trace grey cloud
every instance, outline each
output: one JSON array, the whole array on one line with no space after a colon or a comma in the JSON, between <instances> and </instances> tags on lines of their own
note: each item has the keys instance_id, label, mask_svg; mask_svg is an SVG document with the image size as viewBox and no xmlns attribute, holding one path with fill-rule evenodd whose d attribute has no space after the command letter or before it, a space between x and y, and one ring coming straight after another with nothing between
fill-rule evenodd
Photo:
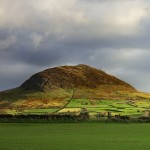
<instances>
[{"instance_id":1,"label":"grey cloud","mask_svg":"<svg viewBox=\"0 0 150 150\"><path fill-rule=\"evenodd\" d=\"M60 2L59 0L32 0L28 1L24 0L20 1L1 0L0 3L0 53L0 90L11 88L18 86L32 74L47 68L60 65L75 65L81 63L85 63L104 70L119 77L120 78L134 85L138 89L144 91L150 91L148 74L150 74L149 68L150 46L150 33L149 29L150 25L150 11L149 2L146 0L123 1L119 0L114 1L110 0L96 0L92 1L86 0L65 0Z\"/></svg>"},{"instance_id":2,"label":"grey cloud","mask_svg":"<svg viewBox=\"0 0 150 150\"><path fill-rule=\"evenodd\" d=\"M0 41L0 49L2 49L2 50L7 48L11 48L9 47L16 43L16 39L17 40L15 36L9 36L5 39Z\"/></svg>"}]
</instances>

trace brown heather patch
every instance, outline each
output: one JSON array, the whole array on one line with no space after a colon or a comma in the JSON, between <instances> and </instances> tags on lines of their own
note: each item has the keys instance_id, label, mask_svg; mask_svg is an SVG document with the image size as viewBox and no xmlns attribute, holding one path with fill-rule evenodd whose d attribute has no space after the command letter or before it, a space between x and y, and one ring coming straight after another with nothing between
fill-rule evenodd
<instances>
[{"instance_id":1,"label":"brown heather patch","mask_svg":"<svg viewBox=\"0 0 150 150\"><path fill-rule=\"evenodd\" d=\"M32 108L47 108L60 107L64 106L66 103L67 102L63 99L48 99L50 100L44 99L28 99L21 104L17 105L17 107ZM14 104L15 106L15 103Z\"/></svg>"},{"instance_id":2,"label":"brown heather patch","mask_svg":"<svg viewBox=\"0 0 150 150\"><path fill-rule=\"evenodd\" d=\"M136 91L132 86L125 82L120 80L113 76L107 74L103 71L90 67L86 65L79 65L77 66L64 66L52 68L48 69L34 75L20 86L24 88L25 89L29 90L46 91L50 91L53 89L62 88L66 89L81 88L87 88L94 89L98 88L103 85L104 86L124 86L124 89L130 91L128 90ZM110 91L111 93L111 89L109 87Z\"/></svg>"}]
</instances>

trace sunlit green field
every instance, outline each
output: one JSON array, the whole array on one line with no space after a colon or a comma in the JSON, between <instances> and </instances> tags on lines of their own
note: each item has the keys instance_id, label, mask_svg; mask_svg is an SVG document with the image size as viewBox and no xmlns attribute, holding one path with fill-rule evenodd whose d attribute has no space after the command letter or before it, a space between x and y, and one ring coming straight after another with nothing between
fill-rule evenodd
<instances>
[{"instance_id":1,"label":"sunlit green field","mask_svg":"<svg viewBox=\"0 0 150 150\"><path fill-rule=\"evenodd\" d=\"M8 91L0 92L0 114L39 114L62 113L66 113L70 112L79 114L81 112L82 108L86 108L90 115L95 115L99 113L106 114L110 111L112 115L128 115L132 117L138 117L147 113L150 109L150 94L146 93L138 92L134 92L127 90L122 87L117 87L120 89L116 89L116 87L110 86L103 86L97 89L74 89L76 90L68 89L55 89L51 91L45 92L27 91L21 88L16 88Z\"/></svg>"},{"instance_id":2,"label":"sunlit green field","mask_svg":"<svg viewBox=\"0 0 150 150\"><path fill-rule=\"evenodd\" d=\"M138 100L134 101L120 100L99 100L81 99L72 99L72 101L68 104L64 110L64 112L67 112L67 107L69 111L73 110L73 111L78 108L88 108L86 109L90 112L88 113L103 113L110 112L114 115L119 115L117 114L123 115L138 116L143 115L145 111L150 109L150 101L148 100ZM61 112L63 111L62 109Z\"/></svg>"},{"instance_id":3,"label":"sunlit green field","mask_svg":"<svg viewBox=\"0 0 150 150\"><path fill-rule=\"evenodd\" d=\"M107 114L107 112L111 112L113 116L114 115L128 115L132 117L138 117L144 115L147 110L150 110L150 101L149 99L141 100L131 100L133 101L127 100L101 100L83 99L73 99L64 107L52 108L34 108L18 110L4 110L9 114L42 114L59 113L69 113L67 112L79 114L82 108L86 108L90 115L95 115L98 113Z\"/></svg>"},{"instance_id":4,"label":"sunlit green field","mask_svg":"<svg viewBox=\"0 0 150 150\"><path fill-rule=\"evenodd\" d=\"M104 123L0 123L0 150L143 150L149 150L150 146L150 124L137 124L139 123L134 124Z\"/></svg>"}]
</instances>

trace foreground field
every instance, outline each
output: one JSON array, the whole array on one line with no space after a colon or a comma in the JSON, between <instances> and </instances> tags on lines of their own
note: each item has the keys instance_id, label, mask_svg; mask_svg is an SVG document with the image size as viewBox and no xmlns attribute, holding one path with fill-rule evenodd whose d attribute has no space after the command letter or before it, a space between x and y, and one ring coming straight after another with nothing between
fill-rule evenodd
<instances>
[{"instance_id":1,"label":"foreground field","mask_svg":"<svg viewBox=\"0 0 150 150\"><path fill-rule=\"evenodd\" d=\"M150 124L129 124L95 123L44 123L15 123L0 123L0 150L58 150L101 150L99 149L106 150L139 150L143 149L145 150L149 150L150 144L150 138L149 140L150 132Z\"/></svg>"}]
</instances>

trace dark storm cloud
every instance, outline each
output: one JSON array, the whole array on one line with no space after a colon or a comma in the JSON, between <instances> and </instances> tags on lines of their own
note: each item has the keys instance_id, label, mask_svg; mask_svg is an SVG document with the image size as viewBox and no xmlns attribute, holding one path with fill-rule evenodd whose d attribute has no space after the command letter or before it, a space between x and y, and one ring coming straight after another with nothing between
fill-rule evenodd
<instances>
[{"instance_id":1,"label":"dark storm cloud","mask_svg":"<svg viewBox=\"0 0 150 150\"><path fill-rule=\"evenodd\" d=\"M143 0L124 1L118 0L114 1L108 0L96 0L92 1L86 0L65 0L61 1L57 0L32 0L28 1L24 0L20 1L14 0L0 0L0 68L0 90L14 87L19 85L34 73L50 67L61 65L75 65L81 63L88 64L104 70L111 74L113 74L126 81L132 84L137 88L144 91L150 91L149 80L150 82L149 76L150 72L149 67L150 59L149 61L150 53L150 33L149 29L150 25L150 14L149 1Z\"/></svg>"}]
</instances>

